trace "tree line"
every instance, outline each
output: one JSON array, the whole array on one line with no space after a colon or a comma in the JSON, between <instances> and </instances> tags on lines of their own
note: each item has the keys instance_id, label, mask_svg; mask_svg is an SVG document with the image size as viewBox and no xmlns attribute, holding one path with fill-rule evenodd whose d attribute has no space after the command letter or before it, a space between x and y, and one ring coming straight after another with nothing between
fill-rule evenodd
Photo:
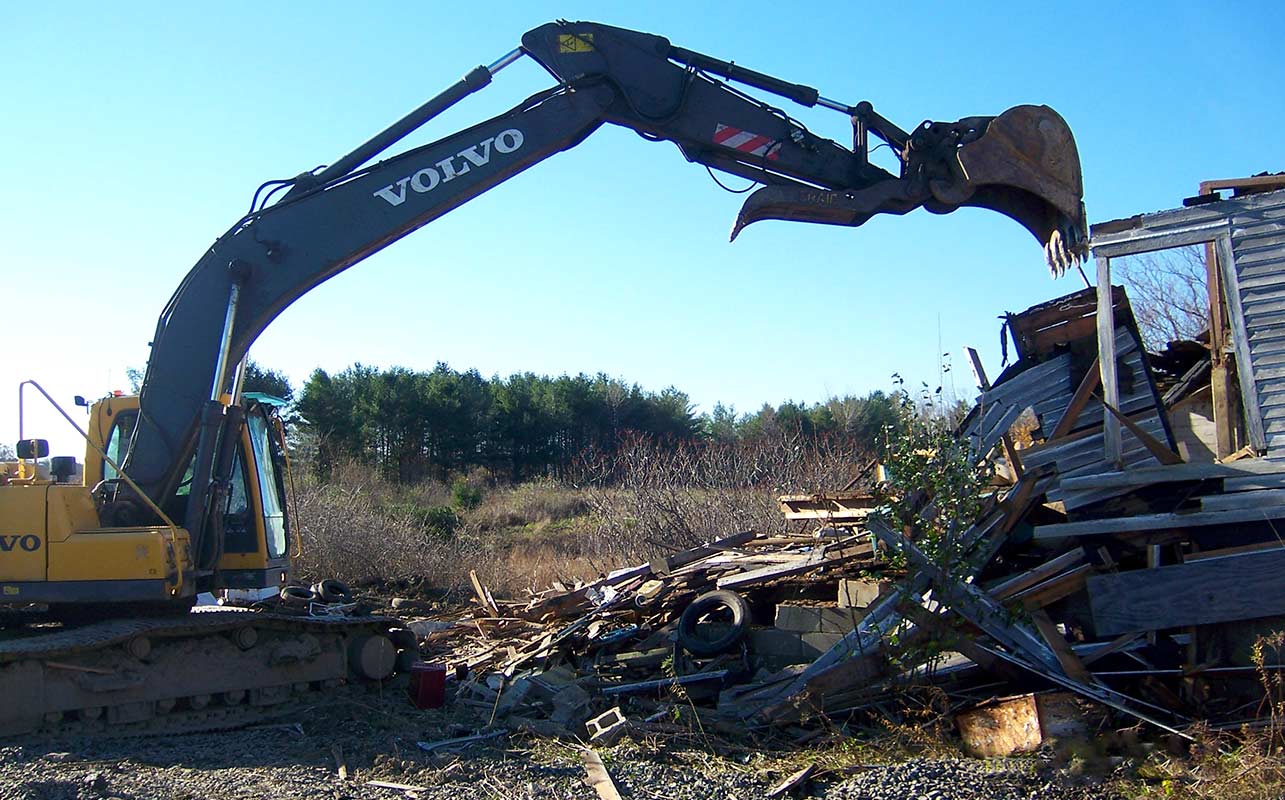
<instances>
[{"instance_id":1,"label":"tree line","mask_svg":"<svg viewBox=\"0 0 1285 800\"><path fill-rule=\"evenodd\" d=\"M354 459L377 466L387 478L405 482L447 477L481 466L508 480L518 481L538 476L563 476L585 452L613 453L626 441L639 435L669 445L810 437L840 437L874 452L887 428L897 423L896 398L877 391L865 397L843 397L812 405L787 402L744 415L720 403L709 414L695 414L688 395L672 386L657 392L603 374L550 377L526 373L486 379L475 370L457 371L442 363L427 372L398 367L383 369L357 364L335 374L315 369L294 398L295 423L313 441L313 465L324 476L337 461ZM246 387L288 397L294 393L282 374L256 366L247 376Z\"/></svg>"}]
</instances>

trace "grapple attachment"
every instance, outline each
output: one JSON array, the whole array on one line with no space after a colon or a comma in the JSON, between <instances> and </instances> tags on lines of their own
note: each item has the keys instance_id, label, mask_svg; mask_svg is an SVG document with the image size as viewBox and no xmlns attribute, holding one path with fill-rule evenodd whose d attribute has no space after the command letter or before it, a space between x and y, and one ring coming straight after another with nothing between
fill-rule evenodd
<instances>
[{"instance_id":1,"label":"grapple attachment","mask_svg":"<svg viewBox=\"0 0 1285 800\"><path fill-rule=\"evenodd\" d=\"M1087 256L1087 223L1082 199L1083 187L1078 153L1072 134L1061 116L1046 106L1016 106L995 117L972 117L953 123L925 122L911 133L889 136L902 162L902 175L854 188L830 190L784 185L765 186L748 197L733 229L733 239L745 225L767 218L856 226L881 213L903 214L922 206L935 213L949 213L965 205L999 211L1020 223L1042 243L1054 278Z\"/></svg>"}]
</instances>

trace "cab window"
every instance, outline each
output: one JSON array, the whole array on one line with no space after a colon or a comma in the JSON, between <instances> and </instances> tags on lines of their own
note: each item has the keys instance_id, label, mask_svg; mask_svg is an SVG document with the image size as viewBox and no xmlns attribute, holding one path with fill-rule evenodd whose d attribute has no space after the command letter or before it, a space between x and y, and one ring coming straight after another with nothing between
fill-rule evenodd
<instances>
[{"instance_id":1,"label":"cab window","mask_svg":"<svg viewBox=\"0 0 1285 800\"><path fill-rule=\"evenodd\" d=\"M137 410L117 412L105 448L106 455L117 464L121 463L128 448L137 418ZM103 461L103 479L108 480L118 477L119 473L110 463Z\"/></svg>"}]
</instances>

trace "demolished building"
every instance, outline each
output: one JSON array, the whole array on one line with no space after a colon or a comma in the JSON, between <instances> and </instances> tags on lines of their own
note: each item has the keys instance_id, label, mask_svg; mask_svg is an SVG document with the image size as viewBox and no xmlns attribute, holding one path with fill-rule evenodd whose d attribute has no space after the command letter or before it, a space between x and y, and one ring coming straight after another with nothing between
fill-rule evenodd
<instances>
[{"instance_id":1,"label":"demolished building","mask_svg":"<svg viewBox=\"0 0 1285 800\"><path fill-rule=\"evenodd\" d=\"M1262 636L1285 631L1285 544L1280 527L1285 507L1285 175L1206 183L1185 207L1103 223L1091 229L1097 284L1005 318L1005 331L1016 358L990 382L974 352L981 394L957 430L976 460L996 463L1003 478L989 491L980 514L953 527L955 560L947 565L925 553L914 525L892 526L870 493L852 492L781 498L786 517L811 527L796 534L735 533L697 548L612 572L592 583L549 590L524 603L498 603L479 584L477 618L427 632L425 647L460 662L460 697L529 722L538 718L569 726L622 703L639 723L659 721L679 698L707 721L742 730L867 709L886 714L886 698L909 685L927 682L946 692L955 710L1013 691L1059 688L1178 734L1197 718L1218 726L1241 725L1255 716L1260 674L1283 669L1277 652L1261 648ZM1205 246L1211 317L1205 341L1170 348L1164 358L1147 354L1126 291L1110 281L1113 259L1192 244ZM703 621L728 616L713 645L694 640L693 603Z\"/></svg>"}]
</instances>

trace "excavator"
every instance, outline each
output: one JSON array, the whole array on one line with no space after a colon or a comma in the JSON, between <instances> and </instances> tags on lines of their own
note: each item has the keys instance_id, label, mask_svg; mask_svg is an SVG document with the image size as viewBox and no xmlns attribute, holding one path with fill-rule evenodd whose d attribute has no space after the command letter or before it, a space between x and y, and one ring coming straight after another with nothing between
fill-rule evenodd
<instances>
[{"instance_id":1,"label":"excavator","mask_svg":"<svg viewBox=\"0 0 1285 800\"><path fill-rule=\"evenodd\" d=\"M74 481L68 469L41 472L47 441L22 438L16 465L0 469L0 603L12 610L46 612L69 621L53 628L25 625L0 634L0 735L67 729L164 731L229 727L290 699L350 681L384 681L414 657L415 638L383 618L192 609L197 593L282 587L289 579L289 545L296 523L285 509L290 465L275 405L242 389L249 347L274 318L313 287L555 153L573 148L606 123L632 129L644 140L673 142L686 160L761 185L745 201L732 228L732 238L758 220L786 220L858 227L876 215L980 207L1006 214L1036 236L1055 275L1084 257L1087 239L1079 160L1071 131L1048 106L1021 105L998 114L900 128L865 103L828 100L816 90L674 45L665 37L589 22L557 21L530 30L512 52L482 66L329 166L261 185L249 208L189 270L160 315L138 396L107 396L90 407L83 478ZM429 144L376 160L411 132L491 82L497 73L527 56L551 74L554 84L503 113ZM778 104L747 90L841 114L853 129L851 147L815 134ZM871 137L887 145L898 163L895 173L870 162ZM37 391L77 425L38 385L28 380L19 392Z\"/></svg>"}]
</instances>

